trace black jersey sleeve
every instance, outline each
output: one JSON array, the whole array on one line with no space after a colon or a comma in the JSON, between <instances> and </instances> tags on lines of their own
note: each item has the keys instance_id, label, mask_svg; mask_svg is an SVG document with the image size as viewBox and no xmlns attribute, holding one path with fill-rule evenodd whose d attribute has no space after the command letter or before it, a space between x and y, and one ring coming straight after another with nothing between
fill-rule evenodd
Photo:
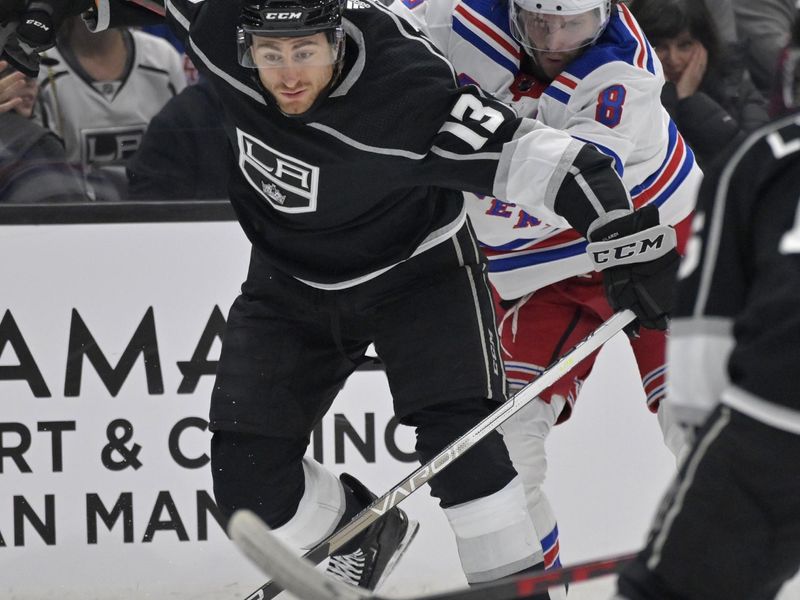
<instances>
[{"instance_id":1,"label":"black jersey sleeve","mask_svg":"<svg viewBox=\"0 0 800 600\"><path fill-rule=\"evenodd\" d=\"M603 223L632 211L629 194L612 167L610 159L592 146L576 140L566 133L546 126L535 120L518 118L510 108L471 84L453 92L449 110L433 141L424 168L436 185L493 196L516 204L543 221L555 225L573 227L585 236L593 223Z\"/></svg>"}]
</instances>

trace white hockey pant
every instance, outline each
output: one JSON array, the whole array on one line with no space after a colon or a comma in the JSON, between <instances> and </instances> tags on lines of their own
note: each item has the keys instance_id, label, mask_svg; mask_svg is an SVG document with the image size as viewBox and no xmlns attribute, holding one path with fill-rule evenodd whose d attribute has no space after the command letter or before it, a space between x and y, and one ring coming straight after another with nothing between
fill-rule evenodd
<instances>
[{"instance_id":1,"label":"white hockey pant","mask_svg":"<svg viewBox=\"0 0 800 600\"><path fill-rule=\"evenodd\" d=\"M545 440L566 403L563 397L554 395L550 404L535 398L497 429L502 433L512 461L523 483L527 508L536 530L542 548L544 567L549 568L560 566L559 553L559 538L556 518L542 487L546 476L547 460L545 449ZM562 585L549 590L550 597L554 600L566 599L566 590Z\"/></svg>"}]
</instances>

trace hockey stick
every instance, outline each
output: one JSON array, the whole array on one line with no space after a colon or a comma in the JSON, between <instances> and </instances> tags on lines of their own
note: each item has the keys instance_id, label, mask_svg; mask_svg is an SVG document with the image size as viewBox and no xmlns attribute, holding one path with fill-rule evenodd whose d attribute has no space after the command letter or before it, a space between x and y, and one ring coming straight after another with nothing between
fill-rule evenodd
<instances>
[{"instance_id":1,"label":"hockey stick","mask_svg":"<svg viewBox=\"0 0 800 600\"><path fill-rule=\"evenodd\" d=\"M303 556L313 563L318 564L337 550L445 468L553 384L620 331L635 318L634 312L626 309L615 314L542 373L538 378L527 385L475 426L445 448L433 458L364 509L343 527L326 538ZM275 597L283 590L272 581L268 581L244 600L269 600Z\"/></svg>"},{"instance_id":2,"label":"hockey stick","mask_svg":"<svg viewBox=\"0 0 800 600\"><path fill-rule=\"evenodd\" d=\"M229 530L232 538L249 558L284 588L304 600L390 600L371 591L346 584L327 576L315 568L312 563L298 556L276 537L256 515L249 511L238 511L231 520ZM555 585L574 584L617 573L634 559L635 554L624 554L556 569L511 577L480 585L428 595L404 598L403 600L508 600L528 598Z\"/></svg>"}]
</instances>

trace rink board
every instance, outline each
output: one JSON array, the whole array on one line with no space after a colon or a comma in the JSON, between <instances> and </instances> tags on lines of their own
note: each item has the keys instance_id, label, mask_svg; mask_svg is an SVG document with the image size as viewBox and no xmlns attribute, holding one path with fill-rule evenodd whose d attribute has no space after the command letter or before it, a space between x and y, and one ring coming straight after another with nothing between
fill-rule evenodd
<instances>
[{"instance_id":1,"label":"rink board","mask_svg":"<svg viewBox=\"0 0 800 600\"><path fill-rule=\"evenodd\" d=\"M207 599L242 598L264 579L227 540L209 508L212 490L208 457L210 437L206 429L213 364L219 355L219 328L246 272L249 246L234 221L184 223L1 225L0 234L0 428L0 597L24 600L57 597L61 600L165 598ZM551 436L548 488L561 521L563 561L571 562L637 548L641 543L654 507L672 472L672 459L662 446L655 418L646 411L626 342L616 338L602 354L598 374L587 385L574 419ZM413 432L393 422L388 387L381 371L356 372L321 425L308 451L335 472L350 471L381 493L413 472ZM424 488L402 504L422 524L419 536L387 585L388 592L431 591L462 583L454 542L441 512Z\"/></svg>"}]
</instances>

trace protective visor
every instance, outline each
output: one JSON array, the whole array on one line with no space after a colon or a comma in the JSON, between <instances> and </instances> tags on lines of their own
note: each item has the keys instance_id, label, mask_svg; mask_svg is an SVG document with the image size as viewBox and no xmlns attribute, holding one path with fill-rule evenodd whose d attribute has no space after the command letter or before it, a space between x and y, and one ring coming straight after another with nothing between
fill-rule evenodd
<instances>
[{"instance_id":1,"label":"protective visor","mask_svg":"<svg viewBox=\"0 0 800 600\"><path fill-rule=\"evenodd\" d=\"M345 35L340 27L325 31L302 36L286 37L270 36L249 33L241 29L237 33L239 63L246 68L267 69L322 67L332 65L340 61L343 56Z\"/></svg>"},{"instance_id":2,"label":"protective visor","mask_svg":"<svg viewBox=\"0 0 800 600\"><path fill-rule=\"evenodd\" d=\"M524 9L512 0L509 10L512 32L515 38L528 50L551 52L568 52L594 43L604 30L609 16L603 7L597 7L583 12L572 14L552 14Z\"/></svg>"}]
</instances>

